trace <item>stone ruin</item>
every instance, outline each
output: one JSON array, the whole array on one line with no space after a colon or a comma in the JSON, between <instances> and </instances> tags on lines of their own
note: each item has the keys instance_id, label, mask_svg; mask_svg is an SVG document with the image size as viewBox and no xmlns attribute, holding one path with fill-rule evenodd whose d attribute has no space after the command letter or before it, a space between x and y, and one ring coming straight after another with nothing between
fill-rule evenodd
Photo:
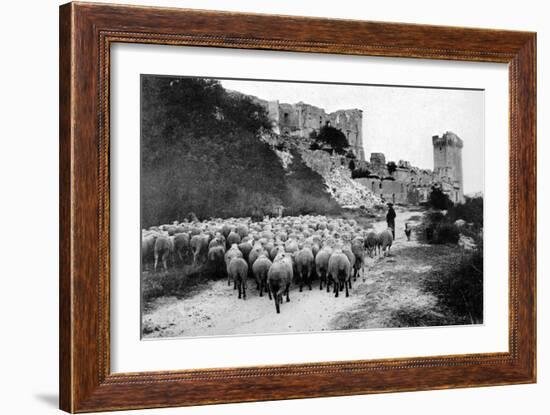
<instances>
[{"instance_id":1,"label":"stone ruin","mask_svg":"<svg viewBox=\"0 0 550 415\"><path fill-rule=\"evenodd\" d=\"M324 109L300 101L294 104L282 103L277 100L273 101L269 101L250 95L246 95L265 109L272 124L272 129L275 134L293 137L305 138L309 138L312 133L318 133L321 128L328 125L338 129L346 136L351 150L359 161L365 160L363 142L362 126L363 120L363 111L360 109L342 109L328 114ZM236 91L228 91L229 93L236 94L245 95Z\"/></svg>"},{"instance_id":2,"label":"stone ruin","mask_svg":"<svg viewBox=\"0 0 550 415\"><path fill-rule=\"evenodd\" d=\"M434 162L434 171L413 166L406 160L399 160L394 171L389 173L385 153L371 153L369 161L365 160L362 131L363 111L359 109L340 110L330 113L321 108L302 102L291 104L264 100L257 97L248 95L254 101L265 108L272 123L272 132L262 138L273 145L285 142L299 149L307 164L324 176L330 191L343 204L355 205L364 199L371 206L379 202L385 203L416 204L426 202L433 187L438 187L455 203L464 203L462 168L462 153L463 142L455 133L448 131L441 136L432 136ZM314 157L308 156L311 132L318 132L325 124L340 129L345 135L356 158L355 163L357 168L365 169L370 172L368 177L352 179L340 169L350 164L344 156L331 156L329 164L324 167ZM345 187L345 191L331 190L339 185ZM279 157L284 161L285 151L278 151ZM241 94L235 90L230 93ZM368 192L375 197L366 196ZM357 187L354 182L362 187Z\"/></svg>"},{"instance_id":3,"label":"stone ruin","mask_svg":"<svg viewBox=\"0 0 550 415\"><path fill-rule=\"evenodd\" d=\"M409 161L401 160L397 161L395 171L389 172L387 166L385 155L381 153L371 153L370 162L363 162L360 166L370 172L369 177L354 179L381 198L383 202L388 202L404 204L416 204L426 202L433 187L438 187L446 194L453 203L464 203L461 150L462 152L463 142L455 133L448 131L440 137L436 136L432 137L434 160L434 170L424 169L412 166Z\"/></svg>"}]
</instances>

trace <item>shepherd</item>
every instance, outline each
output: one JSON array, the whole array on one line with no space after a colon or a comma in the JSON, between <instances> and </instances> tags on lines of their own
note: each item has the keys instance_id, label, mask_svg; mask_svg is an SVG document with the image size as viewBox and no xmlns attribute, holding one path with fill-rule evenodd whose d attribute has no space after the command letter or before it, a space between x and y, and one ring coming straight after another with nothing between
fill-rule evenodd
<instances>
[{"instance_id":1,"label":"shepherd","mask_svg":"<svg viewBox=\"0 0 550 415\"><path fill-rule=\"evenodd\" d=\"M394 241L395 239L395 223L396 213L394 209L393 208L393 203L388 203L388 211L386 217L386 219L388 227L392 229L393 237Z\"/></svg>"}]
</instances>

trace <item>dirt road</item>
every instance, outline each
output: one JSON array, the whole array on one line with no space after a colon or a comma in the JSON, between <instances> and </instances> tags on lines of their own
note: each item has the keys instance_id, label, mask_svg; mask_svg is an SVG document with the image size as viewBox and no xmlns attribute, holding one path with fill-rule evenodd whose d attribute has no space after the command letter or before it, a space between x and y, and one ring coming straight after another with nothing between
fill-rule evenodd
<instances>
[{"instance_id":1,"label":"dirt road","mask_svg":"<svg viewBox=\"0 0 550 415\"><path fill-rule=\"evenodd\" d=\"M226 280L214 281L191 298L181 299L170 297L156 299L143 315L144 337L172 337L295 332L300 331L318 331L340 329L377 328L410 325L410 317L422 312L423 322L427 314L437 320L438 316L444 317L438 307L436 297L423 291L420 284L424 275L430 272L433 262L438 260L437 247L418 243L413 237L407 242L404 231L406 221L414 225L421 218L421 212L397 209L396 238L388 258L367 258L363 276L357 279L348 298L342 295L337 298L319 289L318 281L314 281L313 290L304 289L301 294L296 286L291 289L289 303L283 303L280 314L276 315L274 304L267 296L259 297L254 280L248 282L248 296L246 300L238 300L233 287L228 287ZM380 221L373 224L376 231L386 229L386 222Z\"/></svg>"}]
</instances>

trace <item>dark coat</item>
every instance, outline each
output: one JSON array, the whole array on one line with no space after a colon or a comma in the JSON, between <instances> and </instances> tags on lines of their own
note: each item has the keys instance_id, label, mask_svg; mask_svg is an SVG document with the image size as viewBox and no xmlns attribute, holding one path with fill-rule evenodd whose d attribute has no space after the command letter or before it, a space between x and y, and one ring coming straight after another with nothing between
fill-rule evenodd
<instances>
[{"instance_id":1,"label":"dark coat","mask_svg":"<svg viewBox=\"0 0 550 415\"><path fill-rule=\"evenodd\" d=\"M386 219L388 223L392 223L395 221L396 213L394 209L390 206L387 213L386 218Z\"/></svg>"}]
</instances>

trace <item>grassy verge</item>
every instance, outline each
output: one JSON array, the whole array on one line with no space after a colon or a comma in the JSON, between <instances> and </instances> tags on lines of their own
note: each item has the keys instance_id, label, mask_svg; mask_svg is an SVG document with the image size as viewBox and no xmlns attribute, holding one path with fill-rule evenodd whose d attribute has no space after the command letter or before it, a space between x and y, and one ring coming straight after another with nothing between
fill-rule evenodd
<instances>
[{"instance_id":1,"label":"grassy verge","mask_svg":"<svg viewBox=\"0 0 550 415\"><path fill-rule=\"evenodd\" d=\"M448 244L440 245L424 245L408 247L395 251L393 257L381 260L375 264L370 275L370 282L354 293L363 299L351 309L337 315L333 321L334 329L354 329L404 327L420 327L477 324L483 323L483 263L481 251L469 252L455 245Z\"/></svg>"},{"instance_id":2,"label":"grassy verge","mask_svg":"<svg viewBox=\"0 0 550 415\"><path fill-rule=\"evenodd\" d=\"M144 311L150 311L154 306L154 301L161 297L175 297L179 299L192 297L199 292L208 287L210 282L225 277L223 273L212 269L206 266L200 267L196 267L189 265L185 265L180 268L171 269L167 272L157 272L159 273L145 272L142 273L142 298Z\"/></svg>"}]
</instances>

